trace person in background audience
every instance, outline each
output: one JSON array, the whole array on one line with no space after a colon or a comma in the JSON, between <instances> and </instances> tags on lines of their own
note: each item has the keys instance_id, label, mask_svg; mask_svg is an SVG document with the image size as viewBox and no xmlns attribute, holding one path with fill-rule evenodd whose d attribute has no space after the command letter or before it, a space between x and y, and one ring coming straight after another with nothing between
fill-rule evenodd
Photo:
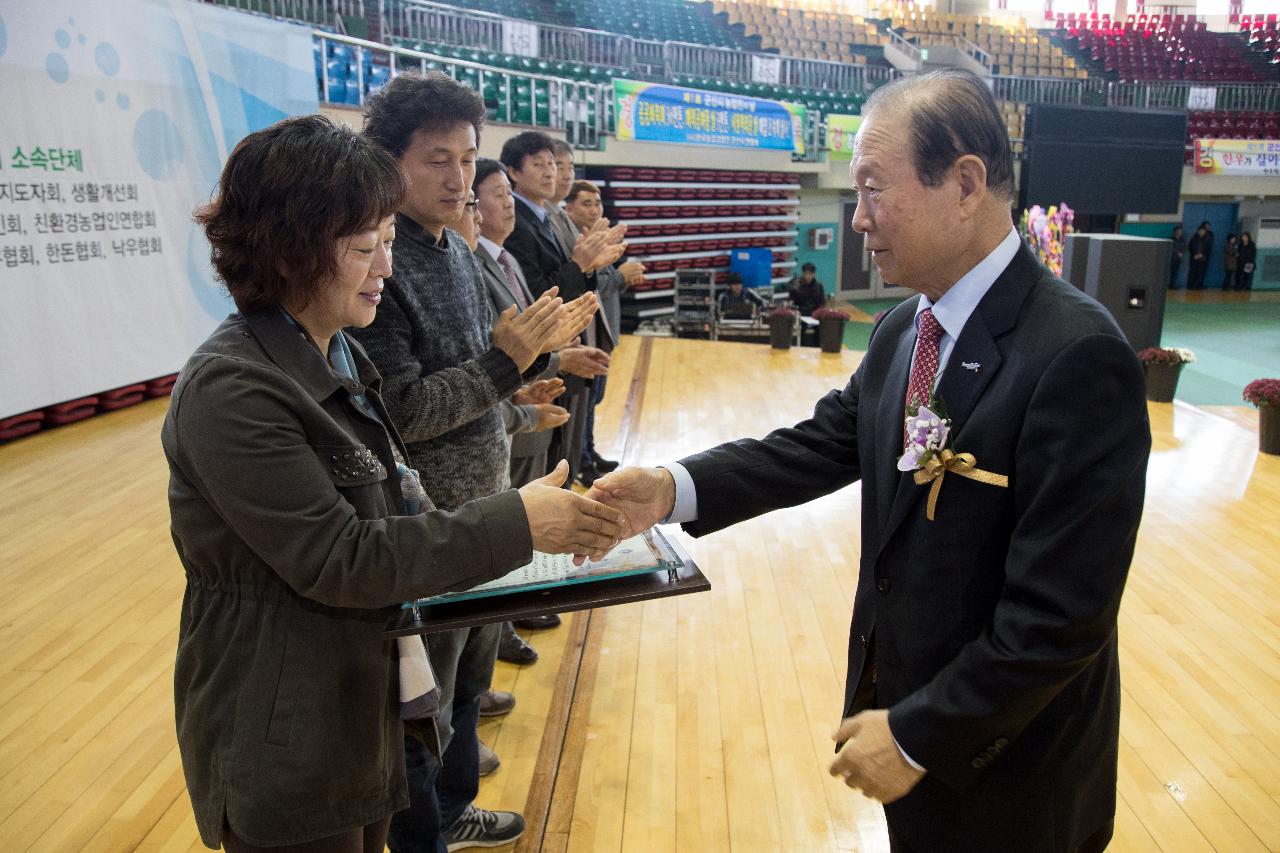
<instances>
[{"instance_id":1,"label":"person in background audience","mask_svg":"<svg viewBox=\"0 0 1280 853\"><path fill-rule=\"evenodd\" d=\"M521 388L510 398L499 403L506 431L511 438L512 458L514 464L516 443L526 436L561 426L568 419L568 412L550 402L556 394L543 398L547 383L555 382L561 394L563 390L563 381L547 379ZM519 663L536 662L537 652L517 635L511 622L502 622L497 659ZM473 190L469 195L465 213L455 226L474 255L478 248L484 218ZM477 698L480 717L506 716L514 707L515 697L509 692L496 690L491 686ZM496 753L481 740L477 742L479 775L483 777L497 770L501 763ZM495 307L495 316L499 316L508 306ZM544 450L542 470L538 476L546 475Z\"/></svg>"},{"instance_id":2,"label":"person in background audience","mask_svg":"<svg viewBox=\"0 0 1280 853\"><path fill-rule=\"evenodd\" d=\"M1204 221L1198 226L1189 243L1188 250L1191 256L1189 267L1187 285L1188 290L1203 290L1207 268L1213 245L1213 235L1208 222Z\"/></svg>"},{"instance_id":3,"label":"person in background audience","mask_svg":"<svg viewBox=\"0 0 1280 853\"><path fill-rule=\"evenodd\" d=\"M1228 234L1223 249L1223 265L1224 275L1221 287L1224 291L1234 290L1236 276L1238 268L1238 259L1239 249L1236 234Z\"/></svg>"},{"instance_id":4,"label":"person in background audience","mask_svg":"<svg viewBox=\"0 0 1280 853\"><path fill-rule=\"evenodd\" d=\"M391 816L408 805L402 732L407 727L434 743L433 706L438 700L424 648L416 637L387 643L383 626L403 601L469 587L500 576L531 560L533 549L571 553L592 542L603 552L620 532L621 516L545 482L484 496L443 512L431 505L379 393L379 375L359 344L341 330L371 323L390 274L396 212L409 187L397 160L351 130L316 115L284 121L243 138L227 159L214 200L195 214L212 247L212 264L238 306L182 368L160 436L170 471L169 494L172 536L187 577L174 673L177 736L188 792L203 843L237 853L276 849L365 853L382 852ZM576 535L557 534L569 518Z\"/></svg>"},{"instance_id":5,"label":"person in background audience","mask_svg":"<svg viewBox=\"0 0 1280 853\"><path fill-rule=\"evenodd\" d=\"M1169 288L1176 288L1179 271L1188 247L1187 241L1184 236L1182 225L1174 226L1172 237L1171 265L1169 281Z\"/></svg>"},{"instance_id":6,"label":"person in background audience","mask_svg":"<svg viewBox=\"0 0 1280 853\"><path fill-rule=\"evenodd\" d=\"M742 306L750 306L756 312L764 308L765 304L761 297L753 291L744 289L741 275L735 272L729 272L727 276L728 290L720 294L718 302L722 315L729 309Z\"/></svg>"},{"instance_id":7,"label":"person in background audience","mask_svg":"<svg viewBox=\"0 0 1280 853\"><path fill-rule=\"evenodd\" d=\"M826 301L825 286L816 279L816 268L814 264L807 262L802 265L800 278L794 279L789 290L789 298L803 316L811 316L813 311L823 306Z\"/></svg>"},{"instance_id":8,"label":"person in background audience","mask_svg":"<svg viewBox=\"0 0 1280 853\"><path fill-rule=\"evenodd\" d=\"M1246 231L1242 231L1240 237L1238 266L1233 290L1251 291L1252 279L1256 265L1256 246L1250 234Z\"/></svg>"},{"instance_id":9,"label":"person in background audience","mask_svg":"<svg viewBox=\"0 0 1280 853\"><path fill-rule=\"evenodd\" d=\"M481 230L474 252L494 310L500 314L514 306L521 310L534 302L519 264L503 247L515 224L515 202L505 168L496 160L480 158L472 185L480 206ZM548 430L563 426L568 420L568 410L538 397L529 401L539 407L538 430L518 430L511 440L510 480L514 483L522 483L545 475L552 434ZM550 363L540 378L549 382L561 372L581 378L602 377L609 361L602 350L575 344L552 353ZM535 663L538 657L536 650L516 633L511 623L504 623L497 653L499 660L519 665ZM517 625L528 630L546 629L559 625L559 617L549 616L518 620ZM554 380L559 383L557 396L563 393L564 381Z\"/></svg>"},{"instance_id":10,"label":"person in background audience","mask_svg":"<svg viewBox=\"0 0 1280 853\"><path fill-rule=\"evenodd\" d=\"M402 163L411 185L396 219L399 256L395 276L388 279L376 320L356 334L382 372L388 410L405 437L411 462L431 474L425 487L435 505L451 510L473 498L508 488L509 442L499 402L545 368L551 352L575 337L594 315L594 295L564 307L552 287L525 312L493 316L472 254L454 227L464 215L485 115L483 100L472 90L435 71L427 76L400 74L368 100L364 134ZM413 740L405 740L412 806L392 819L389 844L395 853L444 850L509 843L522 833L521 815L475 808L479 767L476 728L480 697L490 689L500 628L498 624L427 634L426 647L440 684L440 727L443 757L434 755Z\"/></svg>"},{"instance_id":11,"label":"person in background audience","mask_svg":"<svg viewBox=\"0 0 1280 853\"><path fill-rule=\"evenodd\" d=\"M621 323L621 293L643 280L644 266L636 260L603 267L597 271L597 294L608 328L617 332ZM589 181L575 181L569 189L564 201L564 211L578 232L592 230L603 218L603 207L599 189ZM605 459L597 452L594 442L595 409L603 399L608 378L603 376L595 381L585 432L579 481L588 486L598 476L615 470L619 465L616 461ZM605 351L612 352L612 345Z\"/></svg>"},{"instance_id":12,"label":"person in background audience","mask_svg":"<svg viewBox=\"0 0 1280 853\"><path fill-rule=\"evenodd\" d=\"M553 229L563 245L572 247L581 232L561 206L566 199L576 178L573 151L572 147L562 139L553 139L553 155L556 167L556 179L555 190L551 198L543 204L548 212Z\"/></svg>"},{"instance_id":13,"label":"person in background audience","mask_svg":"<svg viewBox=\"0 0 1280 853\"><path fill-rule=\"evenodd\" d=\"M615 262L625 251L623 226L611 228L603 220L568 246L555 232L546 204L555 197L557 174L552 137L537 131L526 131L507 140L502 149L501 160L508 171L516 199L516 224L504 247L519 263L531 293L536 296L557 285L568 299L597 287L596 271ZM570 421L553 440L554 453L569 460L572 479L578 479L589 401L589 380L568 377L564 405L571 413ZM588 330L593 334L608 334L607 329L597 326ZM586 344L595 346L589 336Z\"/></svg>"}]
</instances>

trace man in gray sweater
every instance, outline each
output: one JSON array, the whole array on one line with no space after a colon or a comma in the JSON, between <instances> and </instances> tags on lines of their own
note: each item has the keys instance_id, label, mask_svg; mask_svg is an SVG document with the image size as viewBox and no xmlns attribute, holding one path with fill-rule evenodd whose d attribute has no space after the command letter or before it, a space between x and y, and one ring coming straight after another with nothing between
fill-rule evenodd
<instances>
[{"instance_id":1,"label":"man in gray sweater","mask_svg":"<svg viewBox=\"0 0 1280 853\"><path fill-rule=\"evenodd\" d=\"M520 314L510 311L495 319L467 244L447 227L461 219L469 192L485 108L477 93L436 72L425 78L411 74L398 76L368 102L365 134L398 158L410 180L410 191L397 216L393 276L387 279L375 322L357 335L383 376L382 396L409 449L409 463L423 473L425 489L436 506L449 511L476 497L508 488L509 441L499 403L519 388L523 376L534 376L547 366L547 353L578 333L594 312L592 297L568 310L552 292ZM405 739L411 807L393 818L388 844L395 853L432 853L511 842L523 832L523 819L516 813L479 810L472 803L478 789L477 698L490 687L497 644L498 625L427 635L427 649L441 692L439 728L442 756L431 755L416 738Z\"/></svg>"}]
</instances>

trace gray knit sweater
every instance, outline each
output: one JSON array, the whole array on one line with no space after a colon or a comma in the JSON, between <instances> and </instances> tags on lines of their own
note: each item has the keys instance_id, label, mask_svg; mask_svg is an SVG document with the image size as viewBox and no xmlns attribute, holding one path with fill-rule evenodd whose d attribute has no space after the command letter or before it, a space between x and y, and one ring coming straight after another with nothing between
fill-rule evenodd
<instances>
[{"instance_id":1,"label":"gray knit sweater","mask_svg":"<svg viewBox=\"0 0 1280 853\"><path fill-rule=\"evenodd\" d=\"M459 234L446 229L440 242L411 219L397 214L393 277L388 278L375 321L365 329L352 330L383 377L382 397L409 450L411 464L421 472L424 487L435 506L452 511L471 499L492 495L509 487L509 437L498 403L519 388L521 377L510 357L491 346L492 309L471 253Z\"/></svg>"}]
</instances>

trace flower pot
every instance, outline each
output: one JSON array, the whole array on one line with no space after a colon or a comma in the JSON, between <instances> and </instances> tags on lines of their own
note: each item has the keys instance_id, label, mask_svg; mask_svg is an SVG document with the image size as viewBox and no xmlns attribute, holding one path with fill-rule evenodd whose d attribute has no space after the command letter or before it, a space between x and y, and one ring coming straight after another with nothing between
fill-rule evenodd
<instances>
[{"instance_id":1,"label":"flower pot","mask_svg":"<svg viewBox=\"0 0 1280 853\"><path fill-rule=\"evenodd\" d=\"M1146 396L1149 401L1158 402L1172 402L1183 363L1148 362L1144 366L1147 390Z\"/></svg>"},{"instance_id":2,"label":"flower pot","mask_svg":"<svg viewBox=\"0 0 1280 853\"><path fill-rule=\"evenodd\" d=\"M1264 405L1259 407L1259 448L1261 452L1280 456L1280 406L1274 405Z\"/></svg>"},{"instance_id":3,"label":"flower pot","mask_svg":"<svg viewBox=\"0 0 1280 853\"><path fill-rule=\"evenodd\" d=\"M838 353L842 350L845 319L831 317L822 317L819 322L819 340L821 352Z\"/></svg>"},{"instance_id":4,"label":"flower pot","mask_svg":"<svg viewBox=\"0 0 1280 853\"><path fill-rule=\"evenodd\" d=\"M773 349L790 349L792 342L794 323L794 317L768 317L767 321L770 329L770 341Z\"/></svg>"}]
</instances>

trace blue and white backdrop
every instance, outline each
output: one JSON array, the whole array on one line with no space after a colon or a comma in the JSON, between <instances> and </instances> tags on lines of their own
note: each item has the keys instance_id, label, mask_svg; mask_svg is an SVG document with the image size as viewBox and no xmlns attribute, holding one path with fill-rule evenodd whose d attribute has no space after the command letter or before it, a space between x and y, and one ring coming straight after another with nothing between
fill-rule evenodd
<instances>
[{"instance_id":1,"label":"blue and white backdrop","mask_svg":"<svg viewBox=\"0 0 1280 853\"><path fill-rule=\"evenodd\" d=\"M212 275L206 241L192 221L192 209L209 199L227 154L244 135L288 116L315 112L318 106L310 29L185 0L27 0L0 4L0 290L0 417L175 372L194 347L234 307Z\"/></svg>"}]
</instances>

